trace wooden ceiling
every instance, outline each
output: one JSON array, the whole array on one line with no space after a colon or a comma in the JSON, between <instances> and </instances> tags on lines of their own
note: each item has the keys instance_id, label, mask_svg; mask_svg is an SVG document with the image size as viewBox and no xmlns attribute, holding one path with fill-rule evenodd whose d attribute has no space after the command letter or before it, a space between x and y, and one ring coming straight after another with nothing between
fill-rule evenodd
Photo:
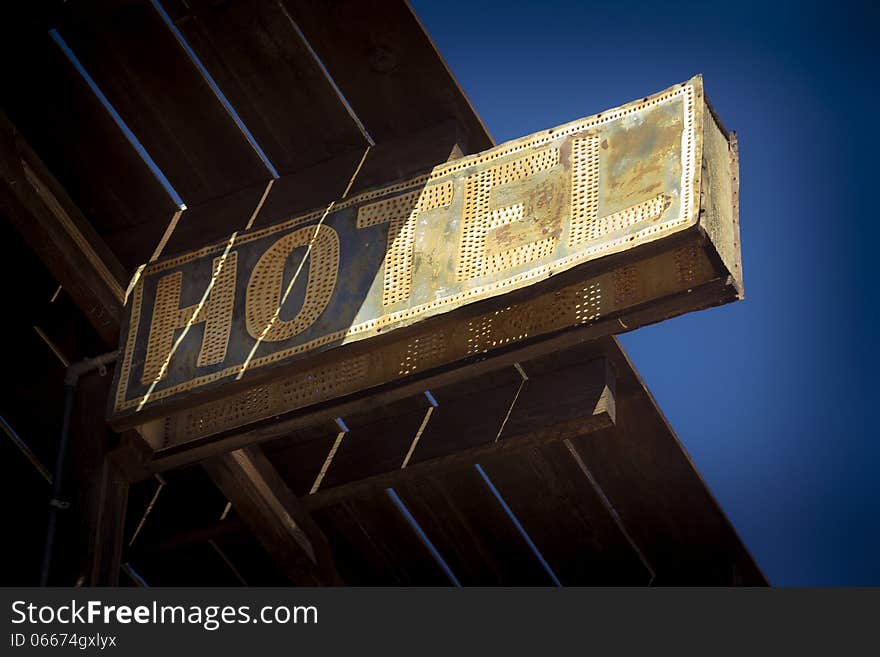
<instances>
[{"instance_id":1,"label":"wooden ceiling","mask_svg":"<svg viewBox=\"0 0 880 657\"><path fill-rule=\"evenodd\" d=\"M2 108L7 118L4 137L20 158L25 148L57 183L62 202L124 289L134 270L155 252L179 208L51 33L55 30L187 206L164 245L164 254L192 249L244 228L247 223L267 224L336 199L353 177L356 191L427 169L459 152L478 152L494 142L406 2L394 0L166 0L158 7L148 0L76 1L4 7ZM481 459L482 473L469 462L399 484L396 493L462 584L549 585L553 579L484 478L485 473L561 584L760 584L766 582L615 339L609 337L527 365L565 374L544 384L547 394L562 396L588 362L605 357L617 374L616 426L598 432ZM198 467L172 471L137 541L124 555L152 584L278 584L286 582L284 568L273 562L234 511L220 520L226 499ZM311 510L313 519L328 540L342 578L350 584L449 584L449 577L385 490L372 488ZM79 266L61 267L48 245L53 237L28 230L27 207L6 203L1 209L28 241L30 252L16 246L7 275L26 272L17 291L24 299L43 299L56 278L71 294L44 321L73 359L94 353L100 337L115 347L94 318L87 292L75 294ZM352 432L327 475L327 486L339 486L372 475L409 443L424 417L425 397L418 396L347 420ZM421 450L450 449L500 425L518 388L518 373L512 369L487 381L465 381L437 395L460 404L422 437ZM265 455L294 494L304 498L338 431L330 423L263 445ZM1 412L26 435L42 434L58 420L59 368L50 376L5 380ZM11 319L18 344L27 344L18 367L53 359L29 327L47 309L32 301ZM133 486L125 536L131 537L158 484L153 479ZM37 499L46 492L29 475L9 485ZM4 452L4 469L26 467ZM25 412L43 400L49 402L45 413ZM20 239L5 226L10 246ZM86 316L97 333L88 334Z\"/></svg>"},{"instance_id":2,"label":"wooden ceiling","mask_svg":"<svg viewBox=\"0 0 880 657\"><path fill-rule=\"evenodd\" d=\"M175 239L165 253L191 249L244 227L272 174L225 108L210 84L150 1L113 1L46 3L44 13L31 6L31 14L3 22L14 29L5 41L4 110L128 271L148 260L177 207L48 32L54 27L187 206L178 226L188 239ZM333 199L336 181L349 178L369 142L340 99L337 88L376 143L383 145L447 123L455 124L462 149L472 153L491 146L492 140L405 2L211 2L164 2L164 9L282 179L342 157L340 165L318 172L318 189L297 204L309 209ZM406 169L393 171L392 179L437 163L413 156ZM389 182L387 165L376 182ZM286 213L304 208L287 205Z\"/></svg>"}]
</instances>

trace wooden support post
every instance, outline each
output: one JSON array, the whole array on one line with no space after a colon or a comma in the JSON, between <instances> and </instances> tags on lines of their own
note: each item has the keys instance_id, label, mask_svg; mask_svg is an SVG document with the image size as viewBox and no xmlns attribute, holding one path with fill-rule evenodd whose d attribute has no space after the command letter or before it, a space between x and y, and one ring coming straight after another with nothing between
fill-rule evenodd
<instances>
[{"instance_id":1,"label":"wooden support post","mask_svg":"<svg viewBox=\"0 0 880 657\"><path fill-rule=\"evenodd\" d=\"M93 586L112 586L118 583L123 541L123 533L129 485L117 463L115 453L111 448L113 439L104 419L103 414L111 378L109 374L102 376L95 372L81 377L78 383L71 420L71 430L68 466L70 478L66 486L71 506L64 514L53 556L53 569L63 580L53 577L55 581L69 585L81 577L86 584Z\"/></svg>"},{"instance_id":2,"label":"wooden support post","mask_svg":"<svg viewBox=\"0 0 880 657\"><path fill-rule=\"evenodd\" d=\"M205 469L270 555L296 585L331 585L343 583L335 570L329 546L320 531L259 448L245 448L204 462Z\"/></svg>"},{"instance_id":3,"label":"wooden support post","mask_svg":"<svg viewBox=\"0 0 880 657\"><path fill-rule=\"evenodd\" d=\"M91 543L89 576L87 580L90 586L118 586L124 536L123 536L127 506L129 485L111 454L103 460L99 477L96 483L98 493L97 506L98 513L95 530Z\"/></svg>"}]
</instances>

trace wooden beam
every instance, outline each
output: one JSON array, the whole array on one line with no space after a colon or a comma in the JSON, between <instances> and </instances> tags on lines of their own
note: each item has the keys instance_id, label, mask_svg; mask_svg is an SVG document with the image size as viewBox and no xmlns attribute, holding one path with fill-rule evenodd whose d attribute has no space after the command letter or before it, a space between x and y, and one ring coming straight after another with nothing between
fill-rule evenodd
<instances>
[{"instance_id":1,"label":"wooden beam","mask_svg":"<svg viewBox=\"0 0 880 657\"><path fill-rule=\"evenodd\" d=\"M395 138L379 142L371 148L352 185L349 195L353 195L430 170L433 166L461 158L466 149L466 138L460 125L454 121L447 120Z\"/></svg>"},{"instance_id":2,"label":"wooden beam","mask_svg":"<svg viewBox=\"0 0 880 657\"><path fill-rule=\"evenodd\" d=\"M274 180L270 188L266 181L188 208L170 237L164 251L165 255L195 250L211 242L227 238L234 232L244 230L253 218L252 227L263 227L341 199L350 183L349 195L427 170L439 163L447 162L461 154L463 136L455 123L447 121L399 138L376 144L365 156L366 144ZM130 236L131 240L148 239L150 225L144 225L139 233L136 229Z\"/></svg>"},{"instance_id":3,"label":"wooden beam","mask_svg":"<svg viewBox=\"0 0 880 657\"><path fill-rule=\"evenodd\" d=\"M71 420L71 447L68 458L70 481L67 488L72 509L66 512L70 521L68 538L59 537L53 558L61 566L61 572L71 569L69 583L82 576L86 584L92 586L113 586L118 585L129 485L117 463L113 447L114 439L103 418L103 410L110 387L111 377L93 372L79 378ZM70 563L70 568L64 568L64 563Z\"/></svg>"},{"instance_id":4,"label":"wooden beam","mask_svg":"<svg viewBox=\"0 0 880 657\"><path fill-rule=\"evenodd\" d=\"M611 333L635 329L676 314L683 304L693 304L695 308L712 306L727 287L725 281L718 280L675 294L651 305L636 305L631 312L618 313L590 324L565 331L544 340L529 340L448 366L413 375L404 380L377 387L362 394L343 397L329 403L277 415L268 420L253 423L239 429L177 445L163 443L164 421L139 426L139 436L131 431L133 450L129 476L134 480L149 477L154 473L189 464L236 449L282 437L305 427L350 415L432 389L503 369L512 365L578 346Z\"/></svg>"},{"instance_id":5,"label":"wooden beam","mask_svg":"<svg viewBox=\"0 0 880 657\"><path fill-rule=\"evenodd\" d=\"M477 152L493 145L491 137L410 7L404 0L347 0L331 3L314 0L284 1L283 5L298 25L361 121L376 143L402 136L442 120L454 119L462 126L466 139L466 153Z\"/></svg>"},{"instance_id":6,"label":"wooden beam","mask_svg":"<svg viewBox=\"0 0 880 657\"><path fill-rule=\"evenodd\" d=\"M612 437L600 443L589 439L572 439L572 446L580 459L586 465L632 540L656 574L655 585L736 585L765 586L767 581L706 484L659 407L616 341L601 341L618 370L616 394L618 418Z\"/></svg>"},{"instance_id":7,"label":"wooden beam","mask_svg":"<svg viewBox=\"0 0 880 657\"><path fill-rule=\"evenodd\" d=\"M56 24L65 41L99 88L169 181L185 205L195 205L269 179L271 174L199 70L192 62L158 11L149 3L91 2L62 7ZM152 55L148 59L142 56L147 47Z\"/></svg>"},{"instance_id":8,"label":"wooden beam","mask_svg":"<svg viewBox=\"0 0 880 657\"><path fill-rule=\"evenodd\" d=\"M91 324L108 345L116 346L125 295L125 274L123 268L31 148L4 114L0 114L0 208L56 279L74 300Z\"/></svg>"},{"instance_id":9,"label":"wooden beam","mask_svg":"<svg viewBox=\"0 0 880 657\"><path fill-rule=\"evenodd\" d=\"M59 28L62 35L67 34L61 24L64 12L85 9L79 3L75 9L63 4L27 3L27 19L16 19L16 11L24 5L11 6L7 4L2 8L13 10L0 20L6 30L1 45L5 61L28 63L24 65L7 67L4 77L3 109L78 207L129 272L147 260L162 236L176 208L170 197L84 79L48 33L49 28Z\"/></svg>"},{"instance_id":10,"label":"wooden beam","mask_svg":"<svg viewBox=\"0 0 880 657\"><path fill-rule=\"evenodd\" d=\"M238 450L205 462L205 469L267 551L292 581L298 585L323 585L342 584L335 570L329 546L320 531L259 448Z\"/></svg>"},{"instance_id":11,"label":"wooden beam","mask_svg":"<svg viewBox=\"0 0 880 657\"><path fill-rule=\"evenodd\" d=\"M162 3L176 25L281 176L296 172L346 151L364 147L366 142L316 61L290 24L284 9L277 0L253 0L249 2L218 5L214 0L196 0L183 3Z\"/></svg>"},{"instance_id":12,"label":"wooden beam","mask_svg":"<svg viewBox=\"0 0 880 657\"><path fill-rule=\"evenodd\" d=\"M457 425L459 417L469 437L482 436L483 441L461 450L456 448L463 438L452 433L450 423L438 425L433 433L429 433L430 419L421 438L436 456L419 460L417 451L407 467L399 467L362 479L320 490L301 499L305 507L312 510L336 504L352 497L361 497L409 482L477 463L482 459L520 451L541 445L590 434L613 427L615 422L614 379L605 359L601 359L563 372L556 371L528 380L523 387L523 392L527 385L531 395L524 394L511 405L509 416L502 419L503 431L495 432L499 425L498 418L491 415L483 428L479 414L481 395L470 391L464 404L450 411L458 416L451 421ZM352 436L352 443L365 443L365 436ZM436 410L439 416L444 409L439 405Z\"/></svg>"},{"instance_id":13,"label":"wooden beam","mask_svg":"<svg viewBox=\"0 0 880 657\"><path fill-rule=\"evenodd\" d=\"M103 460L95 486L98 493L96 504L98 512L90 557L89 575L87 579L90 586L118 586L124 539L123 533L128 500L129 484L112 457L108 455Z\"/></svg>"},{"instance_id":14,"label":"wooden beam","mask_svg":"<svg viewBox=\"0 0 880 657\"><path fill-rule=\"evenodd\" d=\"M564 586L643 586L649 583L653 573L640 558L638 550L630 541L624 525L616 520L613 508L585 475L567 448L569 440L544 445L512 457L505 455L483 460L480 465L533 540ZM603 444L614 441L615 435L613 430L600 439ZM423 504L430 505L436 497L426 495ZM407 487L400 494L414 497ZM585 436L586 441L596 440L596 437Z\"/></svg>"},{"instance_id":15,"label":"wooden beam","mask_svg":"<svg viewBox=\"0 0 880 657\"><path fill-rule=\"evenodd\" d=\"M410 465L404 469L395 469L364 479L325 489L303 498L303 502L309 511L339 503L347 499L376 493L416 480L432 476L478 463L482 459L522 451L545 444L587 435L613 427L611 416L605 410L590 417L549 425L543 430L512 436L496 443L488 443Z\"/></svg>"},{"instance_id":16,"label":"wooden beam","mask_svg":"<svg viewBox=\"0 0 880 657\"><path fill-rule=\"evenodd\" d=\"M348 432L325 471L324 489L308 494L329 452L320 427L310 427L264 446L262 451L305 508L316 509L354 498L365 498L376 492L384 496L384 489L461 468L493 456L517 453L534 446L558 442L572 436L590 435L613 426L616 416L614 394L616 377L611 366L590 347L521 363L519 370L511 366L504 371L479 374L466 369L458 373L468 377L430 390L436 408L422 392L402 403L384 404L374 399L371 409L343 416ZM157 542L149 551L173 549L235 531L229 519ZM336 438L340 427L327 421L329 442ZM528 373L525 383L520 371Z\"/></svg>"}]
</instances>

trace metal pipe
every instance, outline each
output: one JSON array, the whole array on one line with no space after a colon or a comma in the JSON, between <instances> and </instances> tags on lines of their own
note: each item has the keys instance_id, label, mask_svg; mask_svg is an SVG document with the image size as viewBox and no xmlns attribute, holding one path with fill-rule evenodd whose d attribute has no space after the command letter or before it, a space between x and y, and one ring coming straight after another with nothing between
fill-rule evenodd
<instances>
[{"instance_id":1,"label":"metal pipe","mask_svg":"<svg viewBox=\"0 0 880 657\"><path fill-rule=\"evenodd\" d=\"M118 351L103 354L93 358L85 359L77 363L72 364L67 370L65 377L65 384L76 386L81 375L96 370L104 372L107 365L114 363L118 357Z\"/></svg>"},{"instance_id":2,"label":"metal pipe","mask_svg":"<svg viewBox=\"0 0 880 657\"><path fill-rule=\"evenodd\" d=\"M52 493L49 503L49 512L41 573L40 586L46 586L48 581L52 550L57 520L57 511L68 507L70 503L64 502L60 499L64 461L69 437L69 425L76 386L65 383L65 395L61 431L61 435L56 458L55 471L52 484Z\"/></svg>"},{"instance_id":3,"label":"metal pipe","mask_svg":"<svg viewBox=\"0 0 880 657\"><path fill-rule=\"evenodd\" d=\"M98 369L102 374L106 373L106 366L116 361L119 352L110 352L97 357L83 360L68 367L64 376L65 395L60 438L56 458L54 475L52 481L52 493L49 502L49 511L40 580L40 586L47 586L50 571L53 547L57 522L57 510L69 508L69 503L62 500L62 492L63 474L67 449L69 442L70 422L75 394L79 378L84 374Z\"/></svg>"}]
</instances>

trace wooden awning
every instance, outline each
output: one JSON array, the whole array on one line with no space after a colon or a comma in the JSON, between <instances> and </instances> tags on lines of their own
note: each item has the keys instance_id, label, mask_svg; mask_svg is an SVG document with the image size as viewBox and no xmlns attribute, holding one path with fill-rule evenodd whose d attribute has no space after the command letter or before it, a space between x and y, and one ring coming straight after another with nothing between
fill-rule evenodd
<instances>
[{"instance_id":1,"label":"wooden awning","mask_svg":"<svg viewBox=\"0 0 880 657\"><path fill-rule=\"evenodd\" d=\"M108 348L115 348L126 290L138 267L153 257L197 248L250 226L267 224L337 199L348 186L352 193L418 173L448 159L492 147L493 140L406 2L371 0L195 1L97 0L4 11L1 211L26 240L32 252L70 296ZM461 584L765 584L762 575L615 338L607 336L487 374L463 370L456 379L389 404L365 401L348 417L317 419L236 456L210 454L210 461L165 472L160 497L125 555L152 584L255 583L449 584L451 571ZM132 485L125 537L126 547L158 484L152 478ZM494 448L503 427L523 441L515 449ZM31 387L10 393L19 404L36 404L40 392ZM326 552L334 568L302 576ZM609 380L614 409L598 404ZM414 475L395 473L412 460Z\"/></svg>"}]
</instances>

